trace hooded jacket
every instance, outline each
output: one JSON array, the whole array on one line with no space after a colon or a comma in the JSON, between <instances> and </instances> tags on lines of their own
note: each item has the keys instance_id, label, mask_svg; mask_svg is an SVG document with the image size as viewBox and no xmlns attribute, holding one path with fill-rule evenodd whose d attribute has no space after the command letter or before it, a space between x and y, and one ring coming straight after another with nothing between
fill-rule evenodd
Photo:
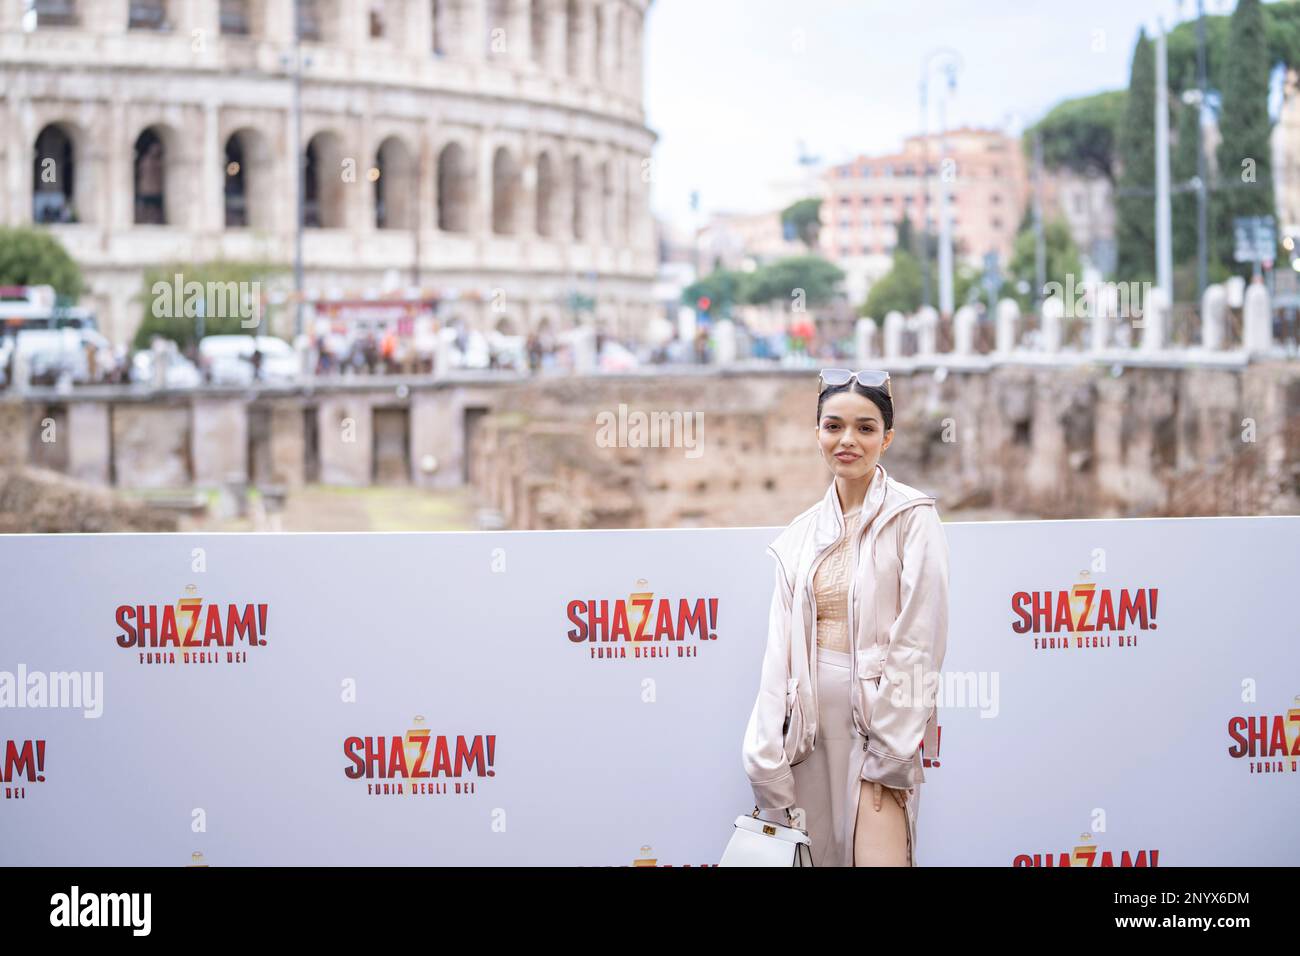
<instances>
[{"instance_id":1,"label":"hooded jacket","mask_svg":"<svg viewBox=\"0 0 1300 956\"><path fill-rule=\"evenodd\" d=\"M852 665L852 710L856 728L868 741L861 779L897 789L911 789L924 780L920 745L933 755L937 741L935 690L946 647L948 619L948 549L934 497L890 478L879 462L864 505L864 521L852 546L854 571L849 586ZM819 560L844 533L844 519L833 479L822 501L794 518L766 549L775 559L775 581L758 694L744 734L743 763L760 809L783 809L795 806L793 767L811 753L817 736L816 611L812 581Z\"/></svg>"}]
</instances>

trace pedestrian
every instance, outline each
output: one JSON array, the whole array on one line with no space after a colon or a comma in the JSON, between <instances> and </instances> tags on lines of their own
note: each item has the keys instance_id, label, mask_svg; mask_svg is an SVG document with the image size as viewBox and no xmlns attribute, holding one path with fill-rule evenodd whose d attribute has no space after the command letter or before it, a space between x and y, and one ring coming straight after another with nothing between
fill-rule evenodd
<instances>
[{"instance_id":1,"label":"pedestrian","mask_svg":"<svg viewBox=\"0 0 1300 956\"><path fill-rule=\"evenodd\" d=\"M894 408L888 372L823 369L818 379L817 436L820 454L834 478L821 501L794 518L766 549L776 560L774 589L758 694L743 737L742 759L760 811L792 816L800 808L816 866L916 865L916 823L923 772L922 744L930 754L938 743L934 685L946 651L948 618L948 549L934 497L889 477L879 460L894 438Z\"/></svg>"}]
</instances>

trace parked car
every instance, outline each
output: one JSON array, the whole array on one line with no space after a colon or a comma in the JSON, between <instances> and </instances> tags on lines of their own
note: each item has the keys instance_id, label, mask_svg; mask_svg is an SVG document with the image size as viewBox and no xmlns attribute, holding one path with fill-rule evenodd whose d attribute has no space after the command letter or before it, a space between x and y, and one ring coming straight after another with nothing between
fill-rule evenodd
<instances>
[{"instance_id":1,"label":"parked car","mask_svg":"<svg viewBox=\"0 0 1300 956\"><path fill-rule=\"evenodd\" d=\"M206 336L199 343L200 365L205 379L212 384L246 386L254 382L254 351L261 352L261 380L265 382L283 382L296 381L300 375L301 364L298 354L288 342L272 336L257 336L233 334Z\"/></svg>"}]
</instances>

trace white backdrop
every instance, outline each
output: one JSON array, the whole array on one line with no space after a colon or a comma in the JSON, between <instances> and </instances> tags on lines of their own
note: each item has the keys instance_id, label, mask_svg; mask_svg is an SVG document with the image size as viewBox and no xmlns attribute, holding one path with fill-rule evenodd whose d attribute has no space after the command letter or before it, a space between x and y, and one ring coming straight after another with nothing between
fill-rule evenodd
<instances>
[{"instance_id":1,"label":"white backdrop","mask_svg":"<svg viewBox=\"0 0 1300 956\"><path fill-rule=\"evenodd\" d=\"M403 534L0 536L4 623L0 638L0 747L0 856L4 864L186 865L199 853L207 864L469 864L700 865L717 863L736 815L754 803L739 760L742 735L756 690L773 576L765 547L778 528L684 530ZM951 625L945 673L985 693L959 701L946 683L940 706L941 744L920 802L918 860L922 864L1087 863L1300 864L1299 774L1300 654L1293 601L1300 558L1300 517L1145 520L946 524L951 553ZM120 605L173 605L188 595L204 601L192 642L203 640L208 604L220 604L223 636L228 606L266 604L265 645L233 638L243 662L150 664L117 642ZM401 737L414 728L447 737L453 764L458 735L492 750L491 766L428 779L454 792L371 794L381 779L349 778L348 737ZM1015 594L1064 591L1086 581L1115 599L1140 595L1156 608L1145 624L1101 631L1111 646L1036 650L1033 642L1065 634L1016 633ZM651 640L667 657L598 659L594 649L635 644L572 642L571 601L608 601L608 626L631 594L652 594L648 627L684 628L682 640ZM88 719L80 708L15 707L20 666L27 672L103 672L102 716ZM1251 718L1262 736L1255 756L1233 756L1233 732ZM26 741L45 743L40 767L14 767ZM702 616L694 630L682 603Z\"/></svg>"}]
</instances>

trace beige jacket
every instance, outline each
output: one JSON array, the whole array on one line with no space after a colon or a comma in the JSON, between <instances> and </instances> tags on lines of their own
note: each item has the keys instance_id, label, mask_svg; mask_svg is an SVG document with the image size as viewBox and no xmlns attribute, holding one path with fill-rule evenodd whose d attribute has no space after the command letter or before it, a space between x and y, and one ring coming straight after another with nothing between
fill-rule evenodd
<instances>
[{"instance_id":1,"label":"beige jacket","mask_svg":"<svg viewBox=\"0 0 1300 956\"><path fill-rule=\"evenodd\" d=\"M920 745L933 755L937 741L935 691L946 647L948 619L948 547L933 497L890 478L879 463L863 507L865 532L857 536L849 596L853 654L852 709L857 729L869 742L861 778L903 790L924 781ZM742 761L760 809L783 809L795 806L793 766L812 752L817 733L816 610L812 582L817 563L843 533L844 520L833 480L821 502L794 518L766 549L776 559L775 582L758 694L745 732Z\"/></svg>"}]
</instances>

